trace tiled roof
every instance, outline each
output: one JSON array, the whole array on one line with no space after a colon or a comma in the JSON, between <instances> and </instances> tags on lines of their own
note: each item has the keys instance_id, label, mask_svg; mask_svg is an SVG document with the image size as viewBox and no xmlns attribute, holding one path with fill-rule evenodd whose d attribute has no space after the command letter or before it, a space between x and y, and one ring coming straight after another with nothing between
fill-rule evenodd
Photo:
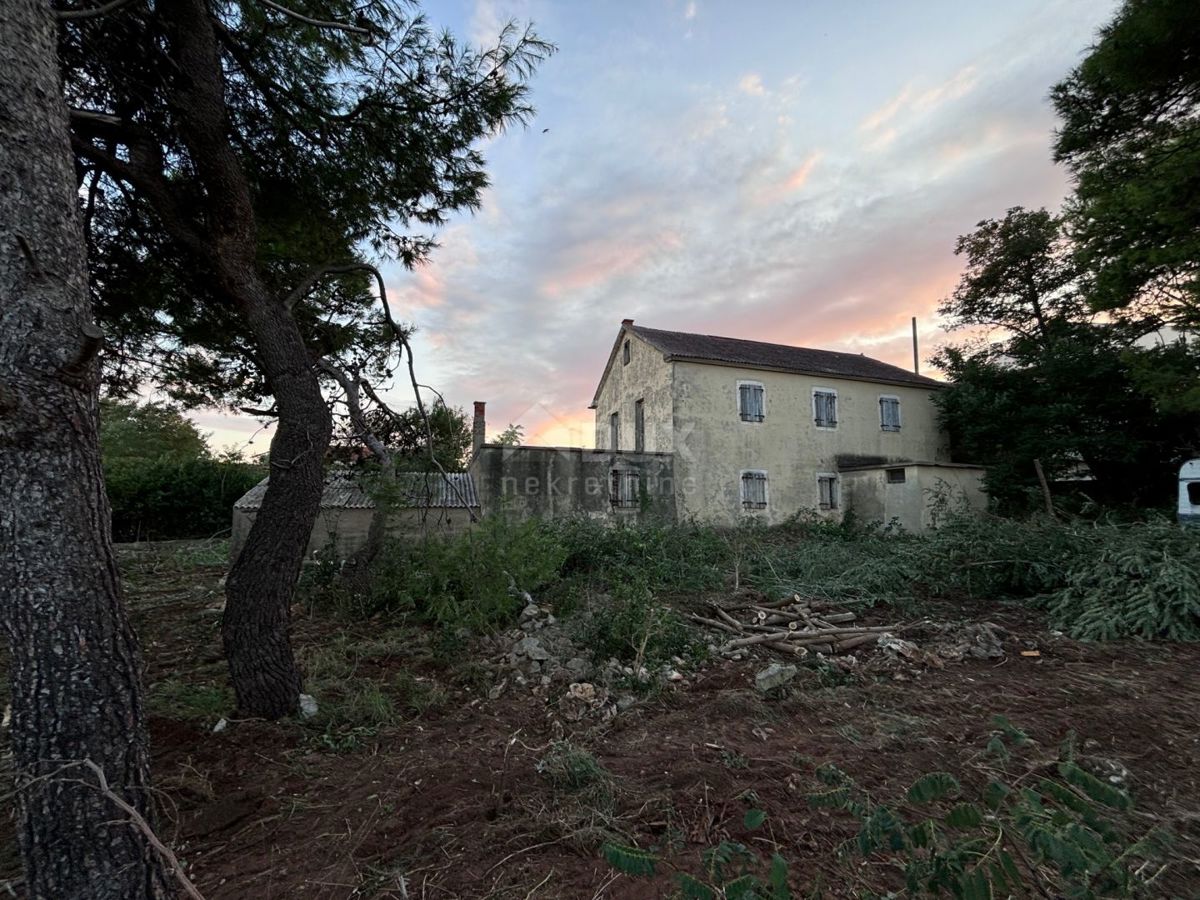
<instances>
[{"instance_id":1,"label":"tiled roof","mask_svg":"<svg viewBox=\"0 0 1200 900\"><path fill-rule=\"evenodd\" d=\"M821 350L722 337L661 330L637 326L628 326L631 331L671 358L705 361L790 372L939 388L942 383L899 367L858 354Z\"/></svg>"},{"instance_id":2,"label":"tiled roof","mask_svg":"<svg viewBox=\"0 0 1200 900\"><path fill-rule=\"evenodd\" d=\"M448 473L445 479L440 473L397 473L400 505L410 508L445 507L451 508L478 507L479 502L470 473ZM321 501L321 509L373 509L376 505L366 491L350 477L341 473L329 473L327 477ZM234 509L255 510L261 507L269 479L260 482L234 503Z\"/></svg>"}]
</instances>

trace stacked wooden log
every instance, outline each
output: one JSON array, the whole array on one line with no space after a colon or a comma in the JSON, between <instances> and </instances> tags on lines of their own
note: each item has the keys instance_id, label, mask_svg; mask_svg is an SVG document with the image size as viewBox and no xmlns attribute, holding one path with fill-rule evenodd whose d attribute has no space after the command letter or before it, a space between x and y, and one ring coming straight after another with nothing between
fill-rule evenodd
<instances>
[{"instance_id":1,"label":"stacked wooden log","mask_svg":"<svg viewBox=\"0 0 1200 900\"><path fill-rule=\"evenodd\" d=\"M794 596L777 600L759 600L741 603L726 604L710 603L714 616L688 615L693 621L732 635L721 649L723 653L753 646L780 651L791 655L804 656L810 653L836 654L857 648L873 646L886 634L897 634L905 629L906 625L856 626L857 613L839 610L832 603Z\"/></svg>"}]
</instances>

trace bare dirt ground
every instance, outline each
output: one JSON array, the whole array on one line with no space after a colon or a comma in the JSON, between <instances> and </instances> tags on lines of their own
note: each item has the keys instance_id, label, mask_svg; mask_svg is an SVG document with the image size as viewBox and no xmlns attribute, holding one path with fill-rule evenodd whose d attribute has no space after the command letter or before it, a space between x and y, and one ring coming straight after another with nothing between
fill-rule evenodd
<instances>
[{"instance_id":1,"label":"bare dirt ground","mask_svg":"<svg viewBox=\"0 0 1200 900\"><path fill-rule=\"evenodd\" d=\"M968 660L936 668L879 669L846 676L805 667L784 697L763 698L753 688L765 658L714 661L614 716L573 719L556 691L509 690L493 701L467 646L433 653L428 635L416 629L395 633L391 650L354 657L355 646L378 645L386 623L345 624L296 608L295 631L299 656L315 666L322 648L334 642L354 658L350 677L401 686L409 700L398 720L376 728L232 720L218 642L221 565L187 562L173 549L125 556L131 607L145 648L156 781L164 796L164 831L207 898L630 898L670 896L673 886L667 866L652 880L619 875L601 858L597 847L606 837L660 848L669 863L694 872L702 851L725 838L742 841L767 856L776 850L789 860L795 896L855 897L897 881L887 861L844 863L834 850L858 829L845 814L811 808L804 796L816 789L815 766L832 761L875 796L899 797L917 776L937 769L953 772L966 784L983 779L982 749L999 713L1051 750L1073 729L1082 746L1129 769L1128 787L1145 825L1167 825L1176 833L1170 865L1155 882L1155 897L1200 897L1200 691L1198 646L1136 643L1082 644L1049 634L1021 609L992 607L985 616L1008 630L1010 653L1002 660ZM538 765L556 740L589 750L612 778L603 796L581 796L552 783ZM11 818L0 820L0 897L6 878L17 879ZM765 827L748 833L742 819L751 805L768 813ZM948 607L944 617L967 619L982 612ZM221 716L230 718L224 730L212 732Z\"/></svg>"}]
</instances>

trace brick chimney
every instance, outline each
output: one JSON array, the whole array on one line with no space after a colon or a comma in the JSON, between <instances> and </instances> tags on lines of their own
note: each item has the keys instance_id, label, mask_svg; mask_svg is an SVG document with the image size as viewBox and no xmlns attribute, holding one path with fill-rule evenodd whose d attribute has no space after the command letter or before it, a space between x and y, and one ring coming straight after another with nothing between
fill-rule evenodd
<instances>
[{"instance_id":1,"label":"brick chimney","mask_svg":"<svg viewBox=\"0 0 1200 900\"><path fill-rule=\"evenodd\" d=\"M621 324L626 327L634 325L634 319L630 318L623 319Z\"/></svg>"},{"instance_id":2,"label":"brick chimney","mask_svg":"<svg viewBox=\"0 0 1200 900\"><path fill-rule=\"evenodd\" d=\"M474 401L472 433L472 443L473 453L478 453L486 441L486 435L485 402L481 401Z\"/></svg>"}]
</instances>

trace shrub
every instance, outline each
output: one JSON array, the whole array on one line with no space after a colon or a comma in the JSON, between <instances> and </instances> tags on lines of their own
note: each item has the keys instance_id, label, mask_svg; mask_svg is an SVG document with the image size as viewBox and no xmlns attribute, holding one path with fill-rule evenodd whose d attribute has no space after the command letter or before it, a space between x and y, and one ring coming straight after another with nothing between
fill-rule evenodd
<instances>
[{"instance_id":1,"label":"shrub","mask_svg":"<svg viewBox=\"0 0 1200 900\"><path fill-rule=\"evenodd\" d=\"M731 570L731 547L721 531L712 527L693 524L634 523L611 525L591 519L576 518L547 522L544 527L556 535L566 552L562 573L567 576L585 575L610 584L635 579L651 590L680 592L709 590L720 587Z\"/></svg>"},{"instance_id":2,"label":"shrub","mask_svg":"<svg viewBox=\"0 0 1200 900\"><path fill-rule=\"evenodd\" d=\"M380 557L377 572L368 596L343 600L357 613L400 612L443 627L478 629L501 626L513 620L523 604L519 591L535 592L556 578L561 570L566 553L554 533L535 520L513 525L498 518L487 518L477 528L456 538L393 542Z\"/></svg>"},{"instance_id":3,"label":"shrub","mask_svg":"<svg viewBox=\"0 0 1200 900\"><path fill-rule=\"evenodd\" d=\"M940 594L964 594L971 598L1032 597L1058 589L1065 584L1069 571L1082 560L1090 557L1098 544L1115 536L1113 526L1076 520L1062 522L1044 517L1019 520L957 512L951 512L940 527L930 533L927 539L925 561L920 576L932 593Z\"/></svg>"},{"instance_id":4,"label":"shrub","mask_svg":"<svg viewBox=\"0 0 1200 900\"><path fill-rule=\"evenodd\" d=\"M770 595L781 596L790 594L846 602L892 602L909 598L927 563L924 540L908 535L875 530L852 531L838 526L801 524L793 520L778 535L759 542L748 555L748 582Z\"/></svg>"},{"instance_id":5,"label":"shrub","mask_svg":"<svg viewBox=\"0 0 1200 900\"><path fill-rule=\"evenodd\" d=\"M264 467L246 463L223 461L204 457L184 460L123 457L105 461L106 491L112 508L113 537L119 541L156 540L208 537L230 530L233 503L263 478Z\"/></svg>"},{"instance_id":6,"label":"shrub","mask_svg":"<svg viewBox=\"0 0 1200 900\"><path fill-rule=\"evenodd\" d=\"M635 668L655 665L692 652L694 639L688 628L673 610L655 602L654 595L644 582L631 581L618 584L614 590L610 605L602 614L596 614L583 621L576 637L599 660L613 658L632 663Z\"/></svg>"},{"instance_id":7,"label":"shrub","mask_svg":"<svg viewBox=\"0 0 1200 900\"><path fill-rule=\"evenodd\" d=\"M1124 637L1200 640L1200 540L1174 525L1162 521L1116 531L1099 548L1094 558L1078 560L1066 575L1066 585L1046 599L1046 607L1055 625L1080 639L1103 640Z\"/></svg>"}]
</instances>

